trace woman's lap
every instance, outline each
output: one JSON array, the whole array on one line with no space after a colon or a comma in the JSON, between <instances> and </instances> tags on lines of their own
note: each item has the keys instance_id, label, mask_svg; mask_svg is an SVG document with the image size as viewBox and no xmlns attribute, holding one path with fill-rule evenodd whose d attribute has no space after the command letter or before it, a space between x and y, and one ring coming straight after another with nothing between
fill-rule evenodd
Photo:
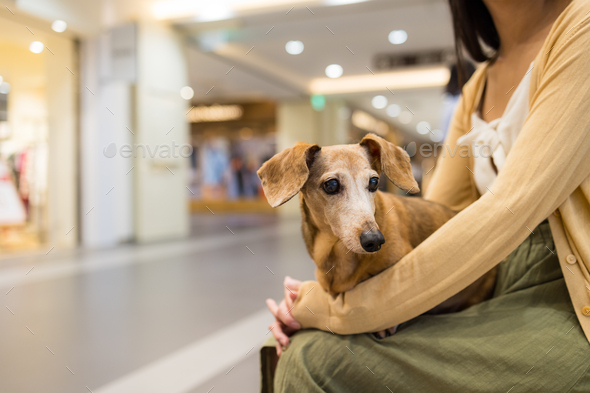
<instances>
[{"instance_id":1,"label":"woman's lap","mask_svg":"<svg viewBox=\"0 0 590 393\"><path fill-rule=\"evenodd\" d=\"M524 242L500 268L497 292L493 299L458 313L442 315L424 315L402 325L394 336L380 340L369 334L342 336L318 330L304 330L295 335L289 348L280 358L275 379L275 392L357 392L361 391L406 392L448 392L467 391L490 392L538 392L590 391L590 347L577 321L556 259L543 248L552 246L552 241L541 241L538 236L531 238L527 246Z\"/></svg>"}]
</instances>

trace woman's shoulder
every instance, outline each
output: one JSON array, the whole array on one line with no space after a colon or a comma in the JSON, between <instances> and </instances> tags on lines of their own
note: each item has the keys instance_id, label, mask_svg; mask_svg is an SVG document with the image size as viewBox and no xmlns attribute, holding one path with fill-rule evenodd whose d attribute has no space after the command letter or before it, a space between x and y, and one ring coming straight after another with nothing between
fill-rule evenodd
<instances>
[{"instance_id":1,"label":"woman's shoulder","mask_svg":"<svg viewBox=\"0 0 590 393\"><path fill-rule=\"evenodd\" d=\"M552 28L546 41L546 44L558 45L566 42L577 36L590 34L590 29L587 28L590 21L590 0L572 0L560 15L554 23Z\"/></svg>"},{"instance_id":2,"label":"woman's shoulder","mask_svg":"<svg viewBox=\"0 0 590 393\"><path fill-rule=\"evenodd\" d=\"M546 73L552 74L551 70L556 71L562 69L566 64L568 67L579 68L581 72L586 72L587 66L587 54L590 47L590 0L573 0L560 15L555 21L541 50L534 61L535 67L533 71L533 82L531 85L532 92Z\"/></svg>"}]
</instances>

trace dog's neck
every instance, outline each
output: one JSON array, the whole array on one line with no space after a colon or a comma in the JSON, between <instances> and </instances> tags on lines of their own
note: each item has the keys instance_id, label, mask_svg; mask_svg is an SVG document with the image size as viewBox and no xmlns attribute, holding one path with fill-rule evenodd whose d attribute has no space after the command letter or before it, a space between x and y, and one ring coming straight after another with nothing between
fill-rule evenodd
<instances>
[{"instance_id":1,"label":"dog's neck","mask_svg":"<svg viewBox=\"0 0 590 393\"><path fill-rule=\"evenodd\" d=\"M376 256L369 254L358 254L349 251L339 238L333 233L327 224L321 222L313 213L307 204L303 194L300 195L300 205L302 217L302 231L307 250L317 267L316 272L316 278L322 287L334 295L352 288L361 279L356 275L364 275L363 269L359 269L359 265Z\"/></svg>"}]
</instances>

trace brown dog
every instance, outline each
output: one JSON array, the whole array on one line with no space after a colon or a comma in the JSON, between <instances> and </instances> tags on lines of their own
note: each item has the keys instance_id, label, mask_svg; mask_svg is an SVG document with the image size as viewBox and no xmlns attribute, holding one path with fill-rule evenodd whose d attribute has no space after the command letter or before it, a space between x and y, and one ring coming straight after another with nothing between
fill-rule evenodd
<instances>
[{"instance_id":1,"label":"brown dog","mask_svg":"<svg viewBox=\"0 0 590 393\"><path fill-rule=\"evenodd\" d=\"M264 164L258 172L266 196L271 206L278 207L299 193L302 216L302 230L307 250L317 266L316 277L323 288L334 296L351 288L393 265L456 214L444 206L415 197L402 197L377 190L381 173L407 193L417 193L419 189L411 171L410 159L405 151L377 136L370 134L363 138L359 144L324 147L305 143L300 143L277 154ZM491 295L495 280L495 270L437 307L436 312L457 311L482 301Z\"/></svg>"}]
</instances>

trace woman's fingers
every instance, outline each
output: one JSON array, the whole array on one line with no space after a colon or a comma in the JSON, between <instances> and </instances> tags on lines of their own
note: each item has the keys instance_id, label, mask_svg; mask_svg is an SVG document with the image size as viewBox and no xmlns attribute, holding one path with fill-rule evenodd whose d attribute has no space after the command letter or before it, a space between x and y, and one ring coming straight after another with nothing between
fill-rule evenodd
<instances>
[{"instance_id":1,"label":"woman's fingers","mask_svg":"<svg viewBox=\"0 0 590 393\"><path fill-rule=\"evenodd\" d=\"M296 299L298 294L296 290L295 292L286 285L284 285L284 298L288 309L292 308L295 300Z\"/></svg>"},{"instance_id":2,"label":"woman's fingers","mask_svg":"<svg viewBox=\"0 0 590 393\"><path fill-rule=\"evenodd\" d=\"M289 342L289 338L287 334L288 333L284 331L284 326L280 326L282 325L277 321L275 321L271 326L272 331L273 335L279 344L283 346L288 346Z\"/></svg>"},{"instance_id":3,"label":"woman's fingers","mask_svg":"<svg viewBox=\"0 0 590 393\"><path fill-rule=\"evenodd\" d=\"M302 327L296 320L295 320L291 314L292 309L302 283L301 281L295 280L287 276L284 282L284 299L278 304L272 299L267 299L266 302L267 306L276 319L269 327L277 341L277 345L276 348L278 356L281 356L283 349L289 345L289 337Z\"/></svg>"},{"instance_id":4,"label":"woman's fingers","mask_svg":"<svg viewBox=\"0 0 590 393\"><path fill-rule=\"evenodd\" d=\"M288 308L285 300L281 301L281 303L277 306L276 302L272 299L267 299L266 303L269 309L274 316L278 320L284 324L296 330L301 328L300 324L293 318L291 314L292 306Z\"/></svg>"},{"instance_id":5,"label":"woman's fingers","mask_svg":"<svg viewBox=\"0 0 590 393\"><path fill-rule=\"evenodd\" d=\"M299 290L303 282L292 278L288 276L285 277L284 285L288 287L294 292L297 293Z\"/></svg>"},{"instance_id":6,"label":"woman's fingers","mask_svg":"<svg viewBox=\"0 0 590 393\"><path fill-rule=\"evenodd\" d=\"M277 318L278 318L278 308L279 308L276 302L272 299L267 299L266 302L267 306L273 315Z\"/></svg>"},{"instance_id":7,"label":"woman's fingers","mask_svg":"<svg viewBox=\"0 0 590 393\"><path fill-rule=\"evenodd\" d=\"M301 328L301 326L293 317L291 313L293 306L288 307L284 299L279 305L277 313L275 316L278 319L283 323L293 329L297 330Z\"/></svg>"},{"instance_id":8,"label":"woman's fingers","mask_svg":"<svg viewBox=\"0 0 590 393\"><path fill-rule=\"evenodd\" d=\"M284 346L289 345L289 336L292 334L301 327L292 317L288 317L288 315L284 315L283 311L286 309L284 300L279 307L273 299L267 299L266 303L272 313L276 319L269 327L272 332L276 340Z\"/></svg>"}]
</instances>

